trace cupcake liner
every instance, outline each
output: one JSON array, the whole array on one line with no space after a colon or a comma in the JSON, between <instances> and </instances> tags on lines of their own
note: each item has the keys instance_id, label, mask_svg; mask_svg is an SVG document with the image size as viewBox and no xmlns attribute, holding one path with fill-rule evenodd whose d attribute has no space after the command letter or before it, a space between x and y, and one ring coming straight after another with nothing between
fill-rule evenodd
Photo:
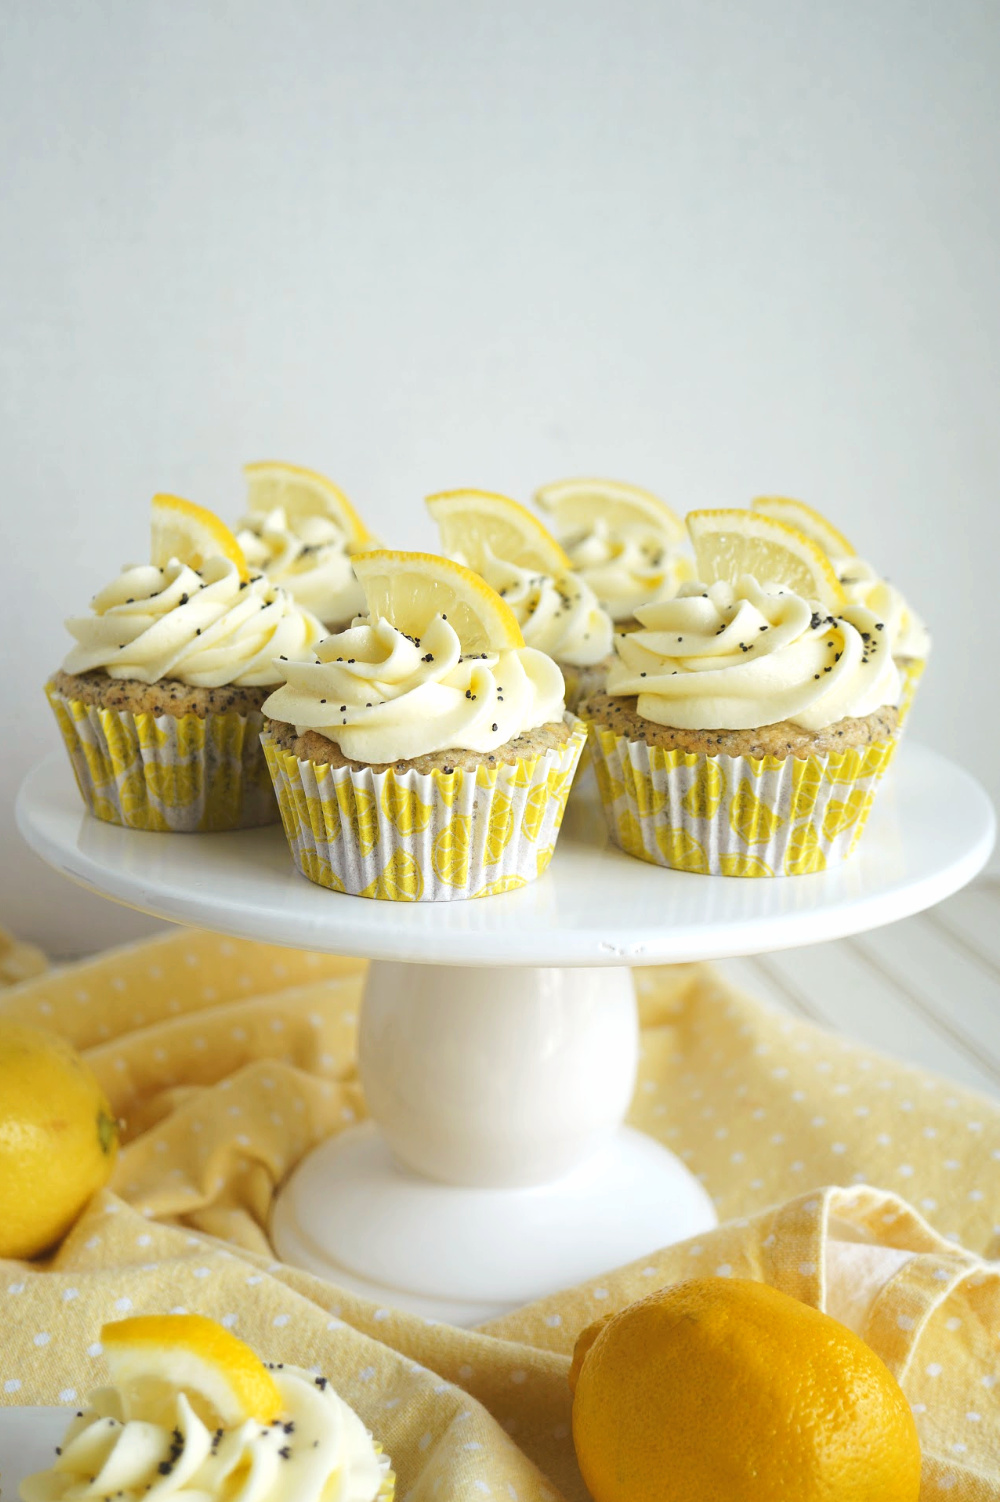
<instances>
[{"instance_id":1,"label":"cupcake liner","mask_svg":"<svg viewBox=\"0 0 1000 1502\"><path fill-rule=\"evenodd\" d=\"M895 739L834 753L798 758L712 756L653 746L618 735L606 727L591 723L588 728L598 785L612 840L629 854L657 865L703 874L752 877L795 875L821 871L847 857L853 850L867 821L878 783L895 750Z\"/></svg>"},{"instance_id":2,"label":"cupcake liner","mask_svg":"<svg viewBox=\"0 0 1000 1502\"><path fill-rule=\"evenodd\" d=\"M259 711L159 716L103 707L65 697L48 684L45 689L67 747L80 792L90 812L101 820L135 829L181 833L229 830L278 822L279 813L259 740L263 718Z\"/></svg>"},{"instance_id":3,"label":"cupcake liner","mask_svg":"<svg viewBox=\"0 0 1000 1502\"><path fill-rule=\"evenodd\" d=\"M900 730L911 711L918 687L926 666L926 658L908 657L896 659L896 665L900 673L902 685L901 697L898 713Z\"/></svg>"},{"instance_id":4,"label":"cupcake liner","mask_svg":"<svg viewBox=\"0 0 1000 1502\"><path fill-rule=\"evenodd\" d=\"M543 873L550 860L585 737L584 725L576 721L573 736L564 746L509 765L481 765L448 773L340 768L299 758L281 748L266 727L261 737L293 859L304 876L330 890L390 901L444 901L486 896L519 888Z\"/></svg>"}]
</instances>

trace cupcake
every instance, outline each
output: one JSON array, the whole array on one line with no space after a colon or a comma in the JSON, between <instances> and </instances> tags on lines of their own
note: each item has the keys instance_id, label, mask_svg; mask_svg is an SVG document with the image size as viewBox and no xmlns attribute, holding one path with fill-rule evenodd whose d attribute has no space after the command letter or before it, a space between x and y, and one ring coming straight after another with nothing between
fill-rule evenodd
<instances>
[{"instance_id":1,"label":"cupcake","mask_svg":"<svg viewBox=\"0 0 1000 1502\"><path fill-rule=\"evenodd\" d=\"M547 654L557 662L564 676L567 707L572 711L583 697L602 686L611 658L613 628L610 616L599 603L590 585L571 568L569 559L557 541L529 510L505 496L466 489L428 497L427 505L440 529L442 545L451 557L473 569L503 598L517 619L527 645Z\"/></svg>"},{"instance_id":2,"label":"cupcake","mask_svg":"<svg viewBox=\"0 0 1000 1502\"><path fill-rule=\"evenodd\" d=\"M885 623L865 605L848 603L826 558L810 539L779 522L747 512L697 512L688 517L701 571L715 582L684 584L675 599L638 607L639 630L618 639L606 690L581 705L611 837L627 852L652 863L704 874L772 877L819 871L850 854L862 833L879 779L891 759L897 735L900 678L886 639ZM735 573L734 582L716 577L726 567ZM756 576L739 570L748 561L756 565Z\"/></svg>"},{"instance_id":3,"label":"cupcake","mask_svg":"<svg viewBox=\"0 0 1000 1502\"><path fill-rule=\"evenodd\" d=\"M287 1363L265 1366L250 1348L213 1320L198 1315L145 1315L104 1325L100 1341L113 1385L97 1389L70 1421L50 1469L28 1477L21 1483L21 1502L142 1502L150 1492L160 1499L197 1497L202 1502L229 1502L238 1497L271 1502L294 1497L295 1502L391 1502L396 1485L389 1461L354 1410L338 1395L326 1377Z\"/></svg>"},{"instance_id":4,"label":"cupcake","mask_svg":"<svg viewBox=\"0 0 1000 1502\"><path fill-rule=\"evenodd\" d=\"M237 539L251 568L263 572L331 630L342 630L364 606L363 596L350 564L351 552L377 546L349 500L337 486L318 473L275 461L263 461L243 467L249 485L248 514L239 524Z\"/></svg>"},{"instance_id":5,"label":"cupcake","mask_svg":"<svg viewBox=\"0 0 1000 1502\"><path fill-rule=\"evenodd\" d=\"M265 576L251 571L233 535L212 513L174 497L156 496L153 502L152 563L127 567L93 599L91 613L66 622L76 644L46 686L87 808L99 819L137 829L178 832L228 830L274 822L279 816L259 739L262 702L281 678L275 660L308 656L324 634L320 623Z\"/></svg>"},{"instance_id":6,"label":"cupcake","mask_svg":"<svg viewBox=\"0 0 1000 1502\"><path fill-rule=\"evenodd\" d=\"M547 869L585 736L582 724L564 713L563 675L548 656L526 646L511 609L474 573L446 559L414 553L374 552L353 559L368 605L368 616L319 644L314 661L282 664L286 682L265 701L262 739L294 861L307 878L332 890L379 899L441 901L490 895L522 886Z\"/></svg>"},{"instance_id":7,"label":"cupcake","mask_svg":"<svg viewBox=\"0 0 1000 1502\"><path fill-rule=\"evenodd\" d=\"M864 605L876 613L884 625L884 631L901 676L902 688L899 710L899 723L901 728L909 713L930 652L931 640L927 628L900 591L857 554L849 541L823 516L804 503L784 497L759 497L753 503L753 509L794 526L814 540L826 552L849 603Z\"/></svg>"},{"instance_id":8,"label":"cupcake","mask_svg":"<svg viewBox=\"0 0 1000 1502\"><path fill-rule=\"evenodd\" d=\"M692 564L684 549L686 535L680 518L652 493L622 482L594 480L565 480L543 486L535 495L536 504L546 513L575 573L588 584L620 632L637 629L636 608L653 600L674 596L682 583L692 578Z\"/></svg>"}]
</instances>

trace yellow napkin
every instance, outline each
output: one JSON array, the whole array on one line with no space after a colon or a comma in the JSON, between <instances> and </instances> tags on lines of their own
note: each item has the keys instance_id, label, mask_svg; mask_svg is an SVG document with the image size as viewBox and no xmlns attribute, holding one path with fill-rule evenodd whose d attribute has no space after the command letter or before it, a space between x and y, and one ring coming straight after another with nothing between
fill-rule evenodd
<instances>
[{"instance_id":1,"label":"yellow napkin","mask_svg":"<svg viewBox=\"0 0 1000 1502\"><path fill-rule=\"evenodd\" d=\"M272 1260L265 1229L273 1188L310 1146L365 1114L354 1066L355 1027L365 964L184 931L24 981L0 995L0 1014L40 1023L65 1034L82 1050L129 1129L114 1181L93 1203L49 1264L0 1263L0 1398L7 1403L77 1403L104 1378L97 1332L103 1321L126 1313L184 1308L218 1317L268 1358L322 1367L392 1455L402 1500L478 1498L585 1502L573 1454L566 1376L575 1335L591 1319L684 1276L712 1273L760 1278L855 1325L899 1376L917 1414L925 1456L923 1499L1000 1499L1000 1270L985 1262L1000 1243L1000 1109L925 1073L888 1061L733 992L707 966L671 967L636 972L643 1032L641 1074L630 1120L674 1149L703 1178L724 1223L720 1229L468 1332L375 1306Z\"/></svg>"}]
</instances>

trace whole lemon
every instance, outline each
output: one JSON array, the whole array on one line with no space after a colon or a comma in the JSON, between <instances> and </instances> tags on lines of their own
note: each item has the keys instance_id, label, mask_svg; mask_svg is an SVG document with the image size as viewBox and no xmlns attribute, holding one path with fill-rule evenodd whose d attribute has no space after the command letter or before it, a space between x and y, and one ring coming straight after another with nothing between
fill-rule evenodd
<instances>
[{"instance_id":1,"label":"whole lemon","mask_svg":"<svg viewBox=\"0 0 1000 1502\"><path fill-rule=\"evenodd\" d=\"M581 1472L596 1502L916 1502L920 1487L921 1458L915 1423L906 1399L888 1368L862 1340L834 1319L760 1282L705 1277L666 1288L586 1329L578 1341L570 1381L574 1387L573 1436Z\"/></svg>"},{"instance_id":2,"label":"whole lemon","mask_svg":"<svg viewBox=\"0 0 1000 1502\"><path fill-rule=\"evenodd\" d=\"M67 1041L42 1029L0 1019L0 1258L30 1258L50 1248L64 1236L94 1192L108 1182L117 1154L119 1130L106 1098L89 1068Z\"/></svg>"}]
</instances>

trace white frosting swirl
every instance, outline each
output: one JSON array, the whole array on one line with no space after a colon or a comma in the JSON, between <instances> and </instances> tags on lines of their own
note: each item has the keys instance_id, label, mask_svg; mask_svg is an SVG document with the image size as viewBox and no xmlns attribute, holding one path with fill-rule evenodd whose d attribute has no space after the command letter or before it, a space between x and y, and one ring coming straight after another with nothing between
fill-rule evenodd
<instances>
[{"instance_id":1,"label":"white frosting swirl","mask_svg":"<svg viewBox=\"0 0 1000 1502\"><path fill-rule=\"evenodd\" d=\"M671 540L652 532L615 533L602 519L597 519L590 530L562 539L574 570L591 588L614 622L630 619L638 607L655 599L672 597L684 582L691 579L693 572L691 562Z\"/></svg>"},{"instance_id":2,"label":"white frosting swirl","mask_svg":"<svg viewBox=\"0 0 1000 1502\"><path fill-rule=\"evenodd\" d=\"M361 762L382 764L446 750L465 749L487 754L523 732L545 723L563 719L565 685L558 667L544 654L528 647L463 657L457 633L441 615L414 641L384 619L358 621L350 630L328 637L315 649L319 661L282 664L287 682L264 701L263 714L295 725L298 733L313 729L338 744L345 757Z\"/></svg>"},{"instance_id":3,"label":"white frosting swirl","mask_svg":"<svg viewBox=\"0 0 1000 1502\"><path fill-rule=\"evenodd\" d=\"M638 696L638 714L656 723L688 729L751 729L787 720L809 730L820 730L846 717L862 717L900 700L900 681L882 622L865 605L850 605L834 618L789 590L765 589L748 575L735 585L687 583L675 599L638 608L642 629L616 639L616 660L608 673L608 693Z\"/></svg>"},{"instance_id":4,"label":"white frosting swirl","mask_svg":"<svg viewBox=\"0 0 1000 1502\"><path fill-rule=\"evenodd\" d=\"M884 624L892 655L896 658L926 658L930 651L930 636L925 625L897 588L881 577L871 565L861 558L854 556L849 558L832 560L833 566L851 604L863 604L873 611Z\"/></svg>"},{"instance_id":5,"label":"white frosting swirl","mask_svg":"<svg viewBox=\"0 0 1000 1502\"><path fill-rule=\"evenodd\" d=\"M182 1391L177 1395L168 1423L125 1418L118 1393L109 1387L93 1393L88 1410L72 1421L51 1469L26 1478L20 1488L25 1502L208 1502L375 1502L388 1470L388 1461L379 1455L361 1419L332 1389L301 1369L286 1366L272 1371L282 1397L282 1416L270 1426L253 1420L223 1431L209 1429Z\"/></svg>"},{"instance_id":6,"label":"white frosting swirl","mask_svg":"<svg viewBox=\"0 0 1000 1502\"><path fill-rule=\"evenodd\" d=\"M613 626L610 616L600 605L591 587L573 572L566 571L555 576L532 571L490 556L482 567L482 575L511 608L520 625L527 645L547 654L556 660L577 667L591 666L607 657L612 648Z\"/></svg>"},{"instance_id":7,"label":"white frosting swirl","mask_svg":"<svg viewBox=\"0 0 1000 1502\"><path fill-rule=\"evenodd\" d=\"M341 628L364 609L364 594L351 566L347 537L330 517L305 515L290 527L283 508L277 508L267 513L250 516L241 521L237 539L251 568L259 569L288 592L300 605L314 614L330 628Z\"/></svg>"},{"instance_id":8,"label":"white frosting swirl","mask_svg":"<svg viewBox=\"0 0 1000 1502\"><path fill-rule=\"evenodd\" d=\"M77 642L62 665L67 673L80 673L99 668L115 679L136 679L150 684L166 677L197 687L272 685L281 679L274 659L305 657L325 633L320 623L263 574L242 582L235 564L226 559L212 556L198 572L174 559L164 569L148 564L128 567L92 600L92 614L65 622Z\"/></svg>"}]
</instances>

